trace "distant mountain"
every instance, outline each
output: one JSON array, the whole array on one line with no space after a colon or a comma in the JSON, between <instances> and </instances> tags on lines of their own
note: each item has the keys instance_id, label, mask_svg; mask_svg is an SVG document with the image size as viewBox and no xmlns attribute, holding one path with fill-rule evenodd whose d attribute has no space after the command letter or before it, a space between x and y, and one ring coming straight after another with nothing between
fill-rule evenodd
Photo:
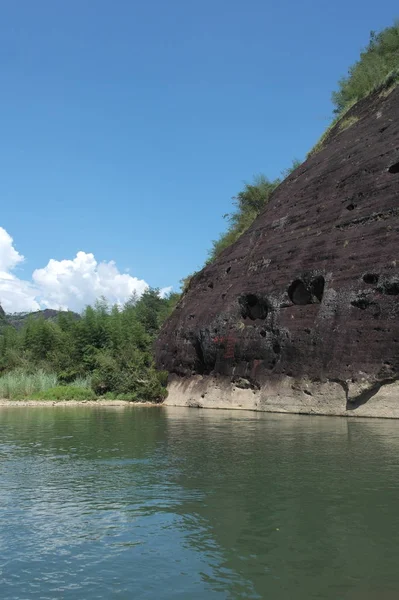
<instances>
[{"instance_id":1,"label":"distant mountain","mask_svg":"<svg viewBox=\"0 0 399 600\"><path fill-rule=\"evenodd\" d=\"M20 313L6 314L0 304L0 326L10 325L20 330L28 318L38 319L41 318L45 320L55 321L60 313L73 315L74 319L76 320L80 319L80 315L72 311L61 311L52 309L48 309L27 313Z\"/></svg>"}]
</instances>

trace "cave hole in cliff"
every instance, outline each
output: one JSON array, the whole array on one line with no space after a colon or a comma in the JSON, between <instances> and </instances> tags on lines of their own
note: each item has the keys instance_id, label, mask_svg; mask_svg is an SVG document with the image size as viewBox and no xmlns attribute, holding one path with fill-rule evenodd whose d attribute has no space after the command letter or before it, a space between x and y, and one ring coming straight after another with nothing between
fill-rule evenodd
<instances>
[{"instance_id":1,"label":"cave hole in cliff","mask_svg":"<svg viewBox=\"0 0 399 600\"><path fill-rule=\"evenodd\" d=\"M273 347L272 348L274 353L278 355L279 354L281 353L281 348L280 343L276 341L276 342L273 343Z\"/></svg>"},{"instance_id":2,"label":"cave hole in cliff","mask_svg":"<svg viewBox=\"0 0 399 600\"><path fill-rule=\"evenodd\" d=\"M396 163L392 165L388 168L388 172L392 174L399 174L399 162Z\"/></svg>"},{"instance_id":3,"label":"cave hole in cliff","mask_svg":"<svg viewBox=\"0 0 399 600\"><path fill-rule=\"evenodd\" d=\"M362 310L364 310L368 308L373 305L373 303L370 299L363 296L359 296L359 297L352 301L351 300L351 305Z\"/></svg>"},{"instance_id":4,"label":"cave hole in cliff","mask_svg":"<svg viewBox=\"0 0 399 600\"><path fill-rule=\"evenodd\" d=\"M203 345L200 339L195 339L193 344L195 351L196 355L195 372L199 374L205 375L210 374L214 367L214 362L212 362L212 357L210 357L208 351L208 356L205 356L204 351Z\"/></svg>"},{"instance_id":5,"label":"cave hole in cliff","mask_svg":"<svg viewBox=\"0 0 399 600\"><path fill-rule=\"evenodd\" d=\"M227 275L231 270L231 266L230 266L228 267L227 267L225 272L226 272Z\"/></svg>"},{"instance_id":6,"label":"cave hole in cliff","mask_svg":"<svg viewBox=\"0 0 399 600\"><path fill-rule=\"evenodd\" d=\"M325 279L321 274L312 278L309 283L309 278L305 279L306 283L300 279L294 280L288 288L288 296L293 303L297 305L304 305L321 302L323 297L325 284Z\"/></svg>"},{"instance_id":7,"label":"cave hole in cliff","mask_svg":"<svg viewBox=\"0 0 399 600\"><path fill-rule=\"evenodd\" d=\"M241 306L241 314L244 319L248 318L252 320L263 319L267 318L268 310L268 306L267 302L263 299L254 294L247 294L238 299Z\"/></svg>"},{"instance_id":8,"label":"cave hole in cliff","mask_svg":"<svg viewBox=\"0 0 399 600\"><path fill-rule=\"evenodd\" d=\"M347 207L346 206L347 210L351 211L355 209L356 205L354 203L350 203Z\"/></svg>"},{"instance_id":9,"label":"cave hole in cliff","mask_svg":"<svg viewBox=\"0 0 399 600\"><path fill-rule=\"evenodd\" d=\"M379 279L379 275L375 273L367 273L363 275L363 279L364 283L371 285L377 284Z\"/></svg>"},{"instance_id":10,"label":"cave hole in cliff","mask_svg":"<svg viewBox=\"0 0 399 600\"><path fill-rule=\"evenodd\" d=\"M197 359L196 364L196 371L200 374L204 374L205 372L205 363L204 356L200 340L199 341L198 339L194 341L194 347L196 354Z\"/></svg>"},{"instance_id":11,"label":"cave hole in cliff","mask_svg":"<svg viewBox=\"0 0 399 600\"><path fill-rule=\"evenodd\" d=\"M382 283L377 289L382 293L388 295L399 295L399 280L394 279L392 280L387 280Z\"/></svg>"},{"instance_id":12,"label":"cave hole in cliff","mask_svg":"<svg viewBox=\"0 0 399 600\"><path fill-rule=\"evenodd\" d=\"M323 297L325 284L325 280L323 276L319 275L319 276L314 277L311 282L311 293L316 297L319 302L321 302Z\"/></svg>"},{"instance_id":13,"label":"cave hole in cliff","mask_svg":"<svg viewBox=\"0 0 399 600\"><path fill-rule=\"evenodd\" d=\"M309 289L308 290L303 281L299 279L292 282L288 289L288 295L290 299L294 304L299 305L305 305L311 303L311 293Z\"/></svg>"}]
</instances>

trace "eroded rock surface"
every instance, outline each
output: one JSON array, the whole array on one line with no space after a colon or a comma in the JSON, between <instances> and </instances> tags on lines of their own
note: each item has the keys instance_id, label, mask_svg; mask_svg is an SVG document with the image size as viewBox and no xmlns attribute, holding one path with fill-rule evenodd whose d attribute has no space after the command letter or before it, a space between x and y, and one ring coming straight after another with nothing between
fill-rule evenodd
<instances>
[{"instance_id":1,"label":"eroded rock surface","mask_svg":"<svg viewBox=\"0 0 399 600\"><path fill-rule=\"evenodd\" d=\"M232 246L224 251L215 263L206 267L192 279L188 290L163 328L156 345L157 365L172 374L172 380L184 386L201 376L201 393L190 400L200 405L206 394L206 385L215 386L215 380L233 389L246 387L254 396L289 380L298 402L323 402L323 394L317 396L317 388L334 383L341 389L349 409L362 405L385 385L395 383L399 372L399 87L390 92L379 92L359 103L344 117L355 124L345 129L340 123L331 131L324 148L301 165L277 189L263 212L244 235ZM309 391L303 382L310 382L313 391Z\"/></svg>"}]
</instances>

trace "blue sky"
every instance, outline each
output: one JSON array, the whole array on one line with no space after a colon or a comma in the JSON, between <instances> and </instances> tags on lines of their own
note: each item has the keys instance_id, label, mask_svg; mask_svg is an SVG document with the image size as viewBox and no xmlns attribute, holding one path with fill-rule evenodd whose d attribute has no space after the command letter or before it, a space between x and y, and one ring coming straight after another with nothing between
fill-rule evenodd
<instances>
[{"instance_id":1,"label":"blue sky","mask_svg":"<svg viewBox=\"0 0 399 600\"><path fill-rule=\"evenodd\" d=\"M226 227L222 215L231 209L231 199L253 175L262 172L274 178L296 158L302 158L328 124L332 113L331 92L368 40L370 30L391 25L399 10L394 0L311 1L211 0L113 0L3 0L0 7L1 115L0 176L1 226L14 238L14 246L25 259L11 265L18 279L30 280L33 270L45 268L49 261L73 260L78 252L93 253L97 262L114 260L118 269L158 287L177 286L180 279L203 264L212 241Z\"/></svg>"}]
</instances>

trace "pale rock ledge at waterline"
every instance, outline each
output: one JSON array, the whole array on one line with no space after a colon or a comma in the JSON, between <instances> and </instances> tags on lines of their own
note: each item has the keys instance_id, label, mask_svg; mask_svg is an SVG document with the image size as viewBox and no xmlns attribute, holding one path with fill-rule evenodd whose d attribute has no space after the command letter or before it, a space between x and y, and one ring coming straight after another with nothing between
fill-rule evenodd
<instances>
[{"instance_id":1,"label":"pale rock ledge at waterline","mask_svg":"<svg viewBox=\"0 0 399 600\"><path fill-rule=\"evenodd\" d=\"M332 128L321 149L298 168L278 187L263 212L235 244L225 250L216 261L195 275L177 307L162 329L156 344L157 366L170 372L168 404L222 408L243 408L266 411L363 416L399 417L399 174L399 90L379 90L357 104Z\"/></svg>"}]
</instances>

